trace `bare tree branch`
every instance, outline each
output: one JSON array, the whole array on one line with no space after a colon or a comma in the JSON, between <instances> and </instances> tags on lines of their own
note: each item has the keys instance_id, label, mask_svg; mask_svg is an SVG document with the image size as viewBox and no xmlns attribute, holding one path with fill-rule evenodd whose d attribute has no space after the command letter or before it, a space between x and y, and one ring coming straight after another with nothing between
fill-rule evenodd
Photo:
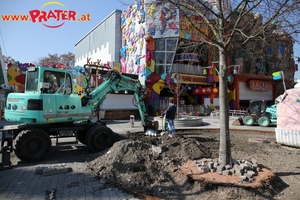
<instances>
[{"instance_id":1,"label":"bare tree branch","mask_svg":"<svg viewBox=\"0 0 300 200\"><path fill-rule=\"evenodd\" d=\"M253 64L263 62L264 59L267 64L274 64L273 69L279 69L280 66L276 66L272 61L272 57L279 55L278 45L280 41L286 41L289 45L298 40L300 29L299 10L300 0L237 0L232 2L224 0L164 0L160 3L170 3L176 6L181 14L181 21L185 21L186 24L181 24L181 29L186 27L199 35L199 41L190 42L187 46L182 45L181 48L187 48L191 49L191 44L196 47L205 42L211 52L213 47L217 48L217 52L212 53L217 55L213 58L218 60L219 67L219 79L220 119L221 123L220 130L220 150L219 161L224 164L231 164L231 156L229 127L227 83L227 58L233 55L241 54ZM290 66L293 62L290 58L285 59L289 62L285 66ZM289 52L291 56L294 52Z\"/></svg>"},{"instance_id":2,"label":"bare tree branch","mask_svg":"<svg viewBox=\"0 0 300 200\"><path fill-rule=\"evenodd\" d=\"M54 54L48 54L48 56L46 57L40 58L37 63L38 65L51 66L56 66L56 65L61 63L64 64L65 67L69 68L74 67L75 63L75 55L73 53L69 52L66 54L60 54L62 55Z\"/></svg>"}]
</instances>

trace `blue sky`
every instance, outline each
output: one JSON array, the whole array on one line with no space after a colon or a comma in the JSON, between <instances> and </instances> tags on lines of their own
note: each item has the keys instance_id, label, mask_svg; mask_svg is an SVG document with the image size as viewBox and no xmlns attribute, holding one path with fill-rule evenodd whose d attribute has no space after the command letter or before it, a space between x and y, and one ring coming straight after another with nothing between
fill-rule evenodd
<instances>
[{"instance_id":1,"label":"blue sky","mask_svg":"<svg viewBox=\"0 0 300 200\"><path fill-rule=\"evenodd\" d=\"M0 17L0 29L2 34L3 40L0 37L0 46L1 44L3 54L10 56L22 63L34 62L40 58L48 55L48 53L53 54L57 53L61 54L69 52L75 53L75 44L98 24L116 9L123 10L127 10L127 4L133 4L134 0L83 0L60 0L56 2L62 3L66 7L62 7L58 5L47 5L42 10L56 9L73 10L77 12L77 15L85 14L89 13L91 21L83 22L77 22L66 21L64 25L59 28L48 28L41 24L43 23L23 22L4 22ZM0 0L0 14L29 14L30 10L38 9L49 0ZM56 25L61 23L52 20L46 23L48 25Z\"/></svg>"},{"instance_id":2,"label":"blue sky","mask_svg":"<svg viewBox=\"0 0 300 200\"><path fill-rule=\"evenodd\" d=\"M81 22L75 21L76 22L66 21L64 25L59 28L48 28L41 24L43 23L21 22L11 22L13 21L5 22L0 18L0 29L2 37L0 40L3 54L10 56L22 63L34 62L38 61L38 59L48 55L48 53L53 54L57 53L61 54L69 52L75 53L75 44L86 34L116 9L123 10L127 10L127 4L133 4L134 0L79 0L61 0L56 2L58 2L64 5L64 7L57 5L47 5L42 10L57 9L71 10L76 11L78 17L83 14L90 14L90 21ZM29 11L41 8L44 3L51 2L48 0L0 0L0 14L29 14ZM296 56L300 57L300 45L296 44L294 48L295 57ZM58 25L59 23L52 20L44 24L51 25ZM295 73L295 78L300 78L300 71ZM300 70L300 63L298 63Z\"/></svg>"}]
</instances>

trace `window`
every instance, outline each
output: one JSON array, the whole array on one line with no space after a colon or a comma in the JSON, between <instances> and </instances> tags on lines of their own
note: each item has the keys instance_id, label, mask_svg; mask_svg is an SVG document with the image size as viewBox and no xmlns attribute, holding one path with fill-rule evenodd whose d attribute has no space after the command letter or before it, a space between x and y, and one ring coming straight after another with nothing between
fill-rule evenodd
<instances>
[{"instance_id":1,"label":"window","mask_svg":"<svg viewBox=\"0 0 300 200\"><path fill-rule=\"evenodd\" d=\"M156 60L156 64L162 65L165 64L165 52L157 52L157 50L155 54Z\"/></svg>"},{"instance_id":2,"label":"window","mask_svg":"<svg viewBox=\"0 0 300 200\"><path fill-rule=\"evenodd\" d=\"M27 91L37 91L38 83L38 71L30 71L30 72L28 71L27 75L26 90Z\"/></svg>"},{"instance_id":3,"label":"window","mask_svg":"<svg viewBox=\"0 0 300 200\"><path fill-rule=\"evenodd\" d=\"M175 54L177 48L178 40L177 38L166 38L162 39L156 39L156 48L155 55L156 65L155 72L159 74L166 73L170 73L174 58Z\"/></svg>"},{"instance_id":4,"label":"window","mask_svg":"<svg viewBox=\"0 0 300 200\"><path fill-rule=\"evenodd\" d=\"M44 74L44 82L49 83L49 88L47 88L46 93L56 93L71 94L71 79L69 75L64 72L57 72L49 71L45 71Z\"/></svg>"}]
</instances>

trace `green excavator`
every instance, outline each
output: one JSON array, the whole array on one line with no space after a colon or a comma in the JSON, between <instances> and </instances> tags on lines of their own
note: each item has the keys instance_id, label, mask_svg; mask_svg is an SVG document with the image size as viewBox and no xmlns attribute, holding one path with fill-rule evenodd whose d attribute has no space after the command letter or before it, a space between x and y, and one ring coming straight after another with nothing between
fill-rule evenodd
<instances>
[{"instance_id":1,"label":"green excavator","mask_svg":"<svg viewBox=\"0 0 300 200\"><path fill-rule=\"evenodd\" d=\"M98 119L95 123L92 120L109 93L121 91L132 91L134 95L134 102L139 111L143 127L145 132L150 131L156 133L158 128L158 122L150 118L147 113L144 101L144 92L139 80L133 79L114 70L107 71L104 82L95 88L90 87L88 77L92 77L87 73L95 66L91 65L85 65L81 73L83 73L87 79L87 87L83 90L79 92L74 92L73 82L73 78L70 72L65 69L51 68L40 66L28 68L26 75L25 89L24 93L9 93L7 97L4 117L7 121L16 123L16 125L10 125L2 127L1 131L2 135L1 147L2 159L2 164L9 162L9 153L13 150L18 158L23 161L36 161L45 158L50 151L52 135L57 138L65 136L74 136L80 142L87 145L91 152L98 152L110 147L122 137L114 132Z\"/></svg>"}]
</instances>

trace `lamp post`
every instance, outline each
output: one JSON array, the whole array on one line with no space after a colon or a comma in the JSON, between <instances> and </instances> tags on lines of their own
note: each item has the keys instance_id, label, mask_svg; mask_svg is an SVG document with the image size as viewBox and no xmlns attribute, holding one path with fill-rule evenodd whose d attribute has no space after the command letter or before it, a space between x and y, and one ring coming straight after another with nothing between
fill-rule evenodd
<instances>
[{"instance_id":1,"label":"lamp post","mask_svg":"<svg viewBox=\"0 0 300 200\"><path fill-rule=\"evenodd\" d=\"M234 67L233 75L234 74L239 74L241 70L241 66L239 65L231 65L226 68L228 69ZM203 75L207 75L207 70L205 69L215 69L218 75L219 75L219 70L213 66L209 66L205 67L201 67L203 68Z\"/></svg>"},{"instance_id":2,"label":"lamp post","mask_svg":"<svg viewBox=\"0 0 300 200\"><path fill-rule=\"evenodd\" d=\"M234 67L233 75L234 74L239 74L241 71L241 66L239 65L231 65L227 67L227 69L230 68Z\"/></svg>"}]
</instances>

